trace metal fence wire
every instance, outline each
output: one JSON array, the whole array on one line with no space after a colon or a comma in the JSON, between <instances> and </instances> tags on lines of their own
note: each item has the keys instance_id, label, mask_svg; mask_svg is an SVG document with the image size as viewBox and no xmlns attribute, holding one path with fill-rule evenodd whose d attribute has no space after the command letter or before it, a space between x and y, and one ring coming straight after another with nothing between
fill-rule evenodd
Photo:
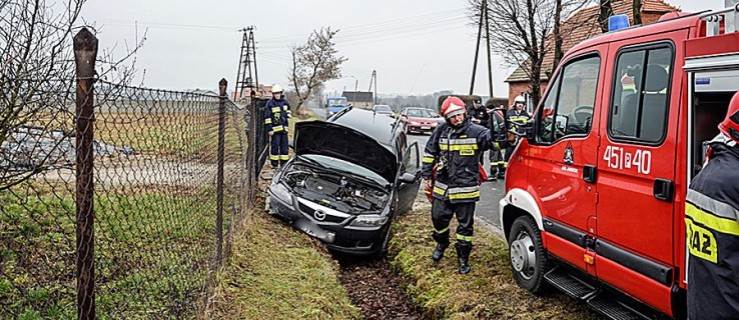
<instances>
[{"instance_id":1,"label":"metal fence wire","mask_svg":"<svg viewBox=\"0 0 739 320\"><path fill-rule=\"evenodd\" d=\"M0 319L13 318L194 318L205 304L210 282L228 247L233 228L244 216L258 172L257 164L266 145L257 126L263 116L254 103L244 107L236 106L225 95L170 91L126 86L99 80L78 94L76 104L74 81L59 81L52 94L55 102L26 117L22 123L0 128L0 149ZM94 98L90 115L79 114L80 93ZM80 185L81 176L92 171L91 184ZM84 210L89 203L91 216L85 221Z\"/></svg>"}]
</instances>

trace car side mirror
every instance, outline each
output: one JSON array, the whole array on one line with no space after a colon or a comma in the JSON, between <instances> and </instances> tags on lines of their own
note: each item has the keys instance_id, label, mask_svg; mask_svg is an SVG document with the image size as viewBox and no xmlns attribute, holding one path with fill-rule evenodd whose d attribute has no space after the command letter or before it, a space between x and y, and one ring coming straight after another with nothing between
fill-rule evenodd
<instances>
[{"instance_id":1,"label":"car side mirror","mask_svg":"<svg viewBox=\"0 0 739 320\"><path fill-rule=\"evenodd\" d=\"M403 173L399 179L399 181L403 183L410 184L414 183L416 180L416 176L410 173L406 173L408 172L404 173Z\"/></svg>"}]
</instances>

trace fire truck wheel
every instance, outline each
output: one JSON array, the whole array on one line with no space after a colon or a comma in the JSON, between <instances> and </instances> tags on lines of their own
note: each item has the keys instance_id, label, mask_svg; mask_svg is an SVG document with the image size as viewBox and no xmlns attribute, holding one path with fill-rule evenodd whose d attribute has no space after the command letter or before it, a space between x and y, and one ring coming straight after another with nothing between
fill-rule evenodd
<instances>
[{"instance_id":1,"label":"fire truck wheel","mask_svg":"<svg viewBox=\"0 0 739 320\"><path fill-rule=\"evenodd\" d=\"M511 228L509 239L509 248L511 267L516 281L519 286L535 294L542 293L546 290L546 283L544 280L544 275L548 270L548 265L547 254L542 244L540 231L535 221L530 216L521 216L515 220Z\"/></svg>"}]
</instances>

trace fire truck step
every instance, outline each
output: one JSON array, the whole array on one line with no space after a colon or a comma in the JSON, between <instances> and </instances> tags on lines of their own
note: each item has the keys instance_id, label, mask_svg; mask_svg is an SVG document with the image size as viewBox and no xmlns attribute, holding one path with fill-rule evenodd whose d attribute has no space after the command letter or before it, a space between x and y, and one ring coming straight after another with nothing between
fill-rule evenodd
<instances>
[{"instance_id":1,"label":"fire truck step","mask_svg":"<svg viewBox=\"0 0 739 320\"><path fill-rule=\"evenodd\" d=\"M575 276L561 270L560 267L556 267L544 275L544 279L549 283L573 298L584 300L592 296L597 291L594 287L575 277Z\"/></svg>"},{"instance_id":2,"label":"fire truck step","mask_svg":"<svg viewBox=\"0 0 739 320\"><path fill-rule=\"evenodd\" d=\"M648 320L649 318L619 301L610 295L604 292L598 294L587 300L588 306L606 319L615 320Z\"/></svg>"}]
</instances>

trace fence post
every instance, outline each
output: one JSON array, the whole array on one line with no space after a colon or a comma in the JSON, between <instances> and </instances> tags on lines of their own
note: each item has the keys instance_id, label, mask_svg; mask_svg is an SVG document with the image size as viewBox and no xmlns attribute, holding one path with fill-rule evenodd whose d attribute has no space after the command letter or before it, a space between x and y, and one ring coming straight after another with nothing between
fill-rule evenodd
<instances>
[{"instance_id":1,"label":"fence post","mask_svg":"<svg viewBox=\"0 0 739 320\"><path fill-rule=\"evenodd\" d=\"M76 160L76 201L77 287L77 303L78 319L95 319L94 268L94 222L93 199L94 192L93 171L93 147L94 111L93 107L95 63L98 45L98 40L87 28L83 28L74 36L73 46L76 68L76 114L75 118Z\"/></svg>"},{"instance_id":2,"label":"fence post","mask_svg":"<svg viewBox=\"0 0 739 320\"><path fill-rule=\"evenodd\" d=\"M225 142L225 117L227 96L226 96L227 80L224 78L219 81L219 113L217 157L217 214L216 221L217 243L217 255L216 259L218 265L222 262L223 247L223 222L224 170Z\"/></svg>"}]
</instances>

